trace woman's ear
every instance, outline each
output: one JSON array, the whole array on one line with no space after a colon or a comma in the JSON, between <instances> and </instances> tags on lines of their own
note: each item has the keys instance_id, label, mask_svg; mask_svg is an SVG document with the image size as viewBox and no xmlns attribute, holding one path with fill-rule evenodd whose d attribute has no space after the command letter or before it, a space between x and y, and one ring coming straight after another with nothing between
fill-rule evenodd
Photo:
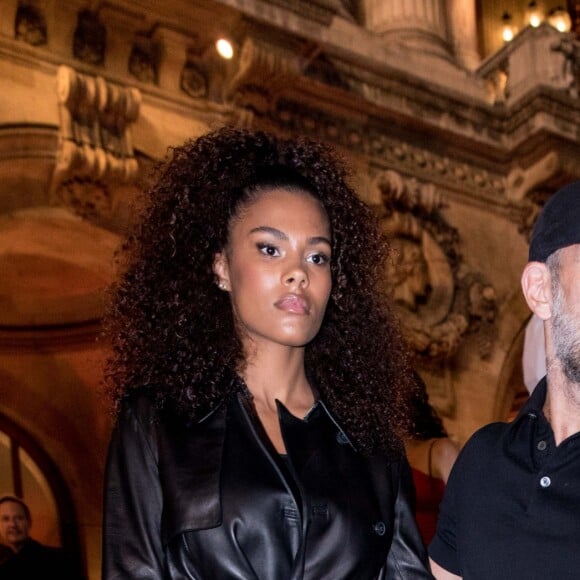
<instances>
[{"instance_id":1,"label":"woman's ear","mask_svg":"<svg viewBox=\"0 0 580 580\"><path fill-rule=\"evenodd\" d=\"M524 269L522 274L521 283L524 296L529 307L537 316L543 320L549 319L552 315L551 311L552 297L551 275L546 264L539 262L529 262Z\"/></svg>"},{"instance_id":2,"label":"woman's ear","mask_svg":"<svg viewBox=\"0 0 580 580\"><path fill-rule=\"evenodd\" d=\"M215 254L213 264L213 271L216 277L216 282L219 288L225 291L229 291L231 288L230 283L229 268L227 258L225 252L219 252Z\"/></svg>"}]
</instances>

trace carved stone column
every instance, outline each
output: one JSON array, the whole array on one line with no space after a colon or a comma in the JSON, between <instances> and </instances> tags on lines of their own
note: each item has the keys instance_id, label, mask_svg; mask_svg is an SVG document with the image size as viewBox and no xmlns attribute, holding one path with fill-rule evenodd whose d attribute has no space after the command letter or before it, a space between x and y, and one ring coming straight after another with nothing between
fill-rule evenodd
<instances>
[{"instance_id":1,"label":"carved stone column","mask_svg":"<svg viewBox=\"0 0 580 580\"><path fill-rule=\"evenodd\" d=\"M394 42L399 43L428 52L449 56L448 30L445 11L445 0L390 0L386 2L382 0L364 0L366 27L370 30L380 34Z\"/></svg>"},{"instance_id":2,"label":"carved stone column","mask_svg":"<svg viewBox=\"0 0 580 580\"><path fill-rule=\"evenodd\" d=\"M468 69L473 70L477 67L481 59L477 47L476 7L475 0L447 0L448 8L450 33L453 50L456 61L462 66Z\"/></svg>"}]
</instances>

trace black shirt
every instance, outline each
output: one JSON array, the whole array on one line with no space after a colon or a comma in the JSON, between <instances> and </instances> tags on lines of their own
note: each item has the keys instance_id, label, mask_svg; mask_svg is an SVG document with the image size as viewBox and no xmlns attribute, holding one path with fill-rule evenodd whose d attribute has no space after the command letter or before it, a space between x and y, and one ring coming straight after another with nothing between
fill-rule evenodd
<instances>
[{"instance_id":1,"label":"black shirt","mask_svg":"<svg viewBox=\"0 0 580 580\"><path fill-rule=\"evenodd\" d=\"M462 450L452 470L442 503L436 534L429 547L430 557L445 569L468 580L519 579L580 579L580 433L571 436L556 447L552 429L542 411L547 387L545 377L538 385L513 423L495 423L484 427L473 435Z\"/></svg>"},{"instance_id":2,"label":"black shirt","mask_svg":"<svg viewBox=\"0 0 580 580\"><path fill-rule=\"evenodd\" d=\"M63 549L44 545L32 539L28 539L18 553L14 553L8 548L3 547L10 552L2 551L3 558L0 564L0 580L33 580L47 578L57 578L61 580L78 580L82 577L75 571L74 564Z\"/></svg>"}]
</instances>

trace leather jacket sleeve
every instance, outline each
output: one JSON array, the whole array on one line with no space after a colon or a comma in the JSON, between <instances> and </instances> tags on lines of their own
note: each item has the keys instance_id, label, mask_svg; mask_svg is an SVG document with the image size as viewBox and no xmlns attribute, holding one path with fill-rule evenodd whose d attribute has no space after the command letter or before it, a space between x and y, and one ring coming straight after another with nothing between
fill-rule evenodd
<instances>
[{"instance_id":1,"label":"leather jacket sleeve","mask_svg":"<svg viewBox=\"0 0 580 580\"><path fill-rule=\"evenodd\" d=\"M104 492L105 498L103 536L103 559L102 580L122 579L126 580L134 578L156 580L164 578L164 553L162 548L160 531L162 507L162 497L155 440L155 431L150 416L150 409L146 400L139 399L134 407L128 405L123 409L113 432L108 452Z\"/></svg>"},{"instance_id":2,"label":"leather jacket sleeve","mask_svg":"<svg viewBox=\"0 0 580 580\"><path fill-rule=\"evenodd\" d=\"M403 580L433 579L429 566L425 547L418 530L414 516L414 491L411 472L407 460L403 457L398 464L398 469L393 468L393 488L398 489L394 513L395 518L393 539L386 564L386 575L379 578Z\"/></svg>"}]
</instances>

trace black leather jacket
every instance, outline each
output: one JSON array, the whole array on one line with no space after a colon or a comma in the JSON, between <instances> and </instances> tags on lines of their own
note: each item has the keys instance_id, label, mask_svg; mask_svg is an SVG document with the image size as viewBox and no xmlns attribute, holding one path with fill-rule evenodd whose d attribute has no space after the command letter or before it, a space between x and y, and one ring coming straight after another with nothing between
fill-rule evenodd
<instances>
[{"instance_id":1,"label":"black leather jacket","mask_svg":"<svg viewBox=\"0 0 580 580\"><path fill-rule=\"evenodd\" d=\"M412 487L410 471L404 458L390 463L385 457L366 458L357 453L322 401L317 403L304 421L295 417L279 404L281 427L288 454L286 459L271 451L245 395L241 393L231 397L198 424L153 420L153 409L145 397L137 398L125 407L113 433L108 456L105 492L103 579L289 580L396 579L408 580L430 578L425 551L414 521L410 499Z\"/></svg>"}]
</instances>

